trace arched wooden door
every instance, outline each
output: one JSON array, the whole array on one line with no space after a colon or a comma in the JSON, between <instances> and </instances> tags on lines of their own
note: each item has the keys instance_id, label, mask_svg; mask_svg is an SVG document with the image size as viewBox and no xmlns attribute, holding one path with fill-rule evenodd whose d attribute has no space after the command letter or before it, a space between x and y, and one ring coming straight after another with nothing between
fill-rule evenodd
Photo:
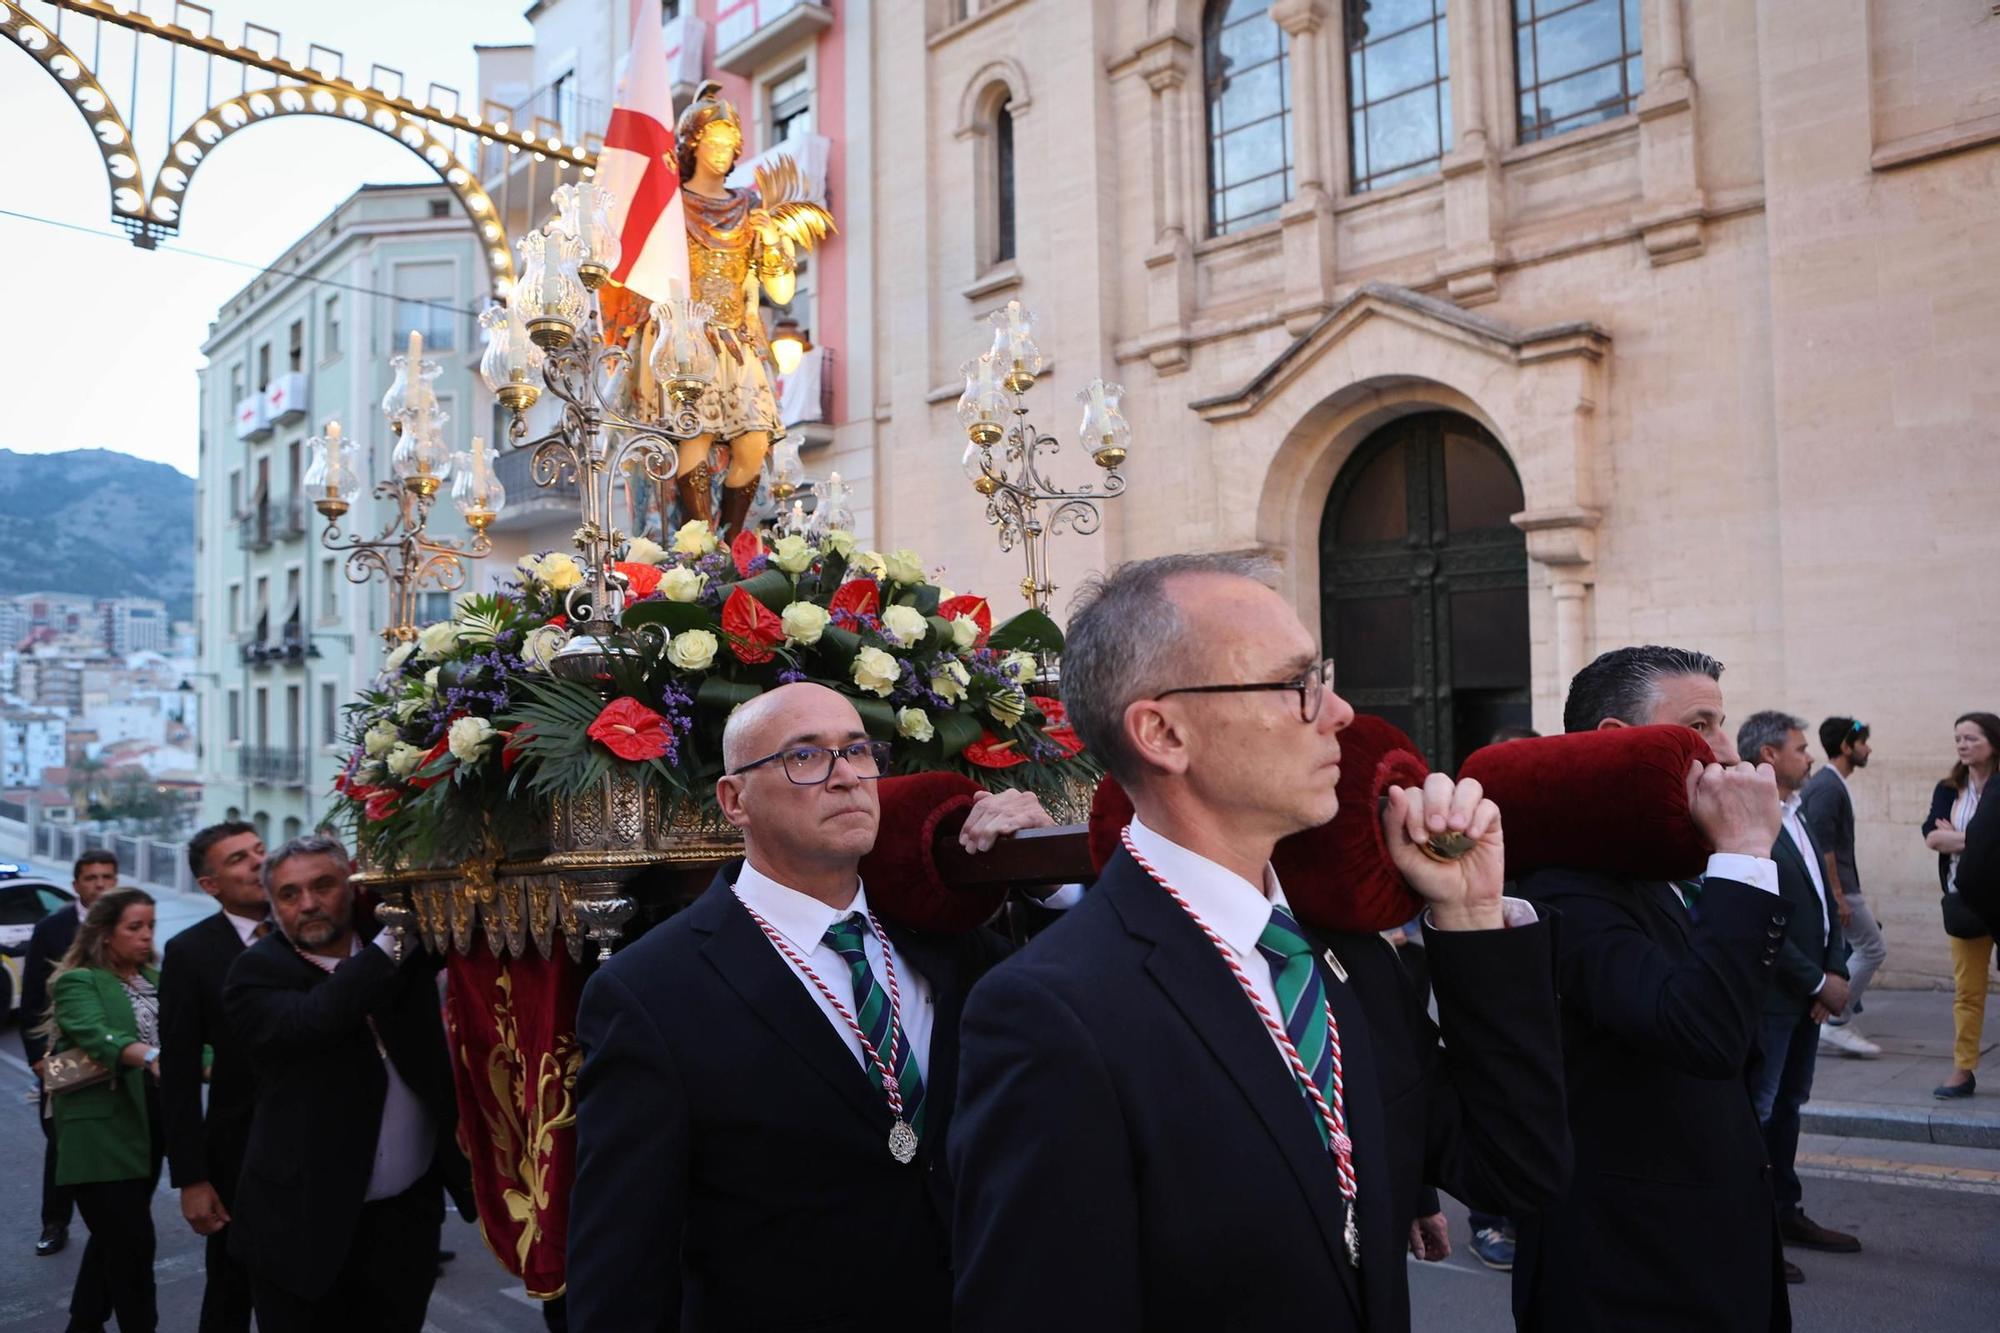
<instances>
[{"instance_id":1,"label":"arched wooden door","mask_svg":"<svg viewBox=\"0 0 2000 1333\"><path fill-rule=\"evenodd\" d=\"M1530 665L1525 537L1508 519L1524 508L1522 487L1505 452L1481 426L1461 414L1435 412L1404 417L1375 432L1356 450L1336 479L1320 533L1322 637L1328 653L1337 659L1337 688L1360 711L1378 714L1407 731L1434 765L1453 769L1504 725L1529 725Z\"/></svg>"}]
</instances>

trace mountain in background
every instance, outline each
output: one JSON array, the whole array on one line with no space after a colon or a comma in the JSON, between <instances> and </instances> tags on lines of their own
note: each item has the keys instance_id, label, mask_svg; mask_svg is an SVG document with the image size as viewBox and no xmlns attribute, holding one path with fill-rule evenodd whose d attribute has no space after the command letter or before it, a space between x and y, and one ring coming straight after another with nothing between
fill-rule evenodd
<instances>
[{"instance_id":1,"label":"mountain in background","mask_svg":"<svg viewBox=\"0 0 2000 1333\"><path fill-rule=\"evenodd\" d=\"M152 597L164 602L175 620L193 619L195 480L169 466L101 448L35 455L0 448L0 595L54 590L98 597Z\"/></svg>"}]
</instances>

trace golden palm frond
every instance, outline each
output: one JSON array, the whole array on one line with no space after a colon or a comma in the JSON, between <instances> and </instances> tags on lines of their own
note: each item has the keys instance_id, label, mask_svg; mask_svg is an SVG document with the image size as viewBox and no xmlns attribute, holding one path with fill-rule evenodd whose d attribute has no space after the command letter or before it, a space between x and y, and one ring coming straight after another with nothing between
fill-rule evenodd
<instances>
[{"instance_id":1,"label":"golden palm frond","mask_svg":"<svg viewBox=\"0 0 2000 1333\"><path fill-rule=\"evenodd\" d=\"M762 206L752 214L752 223L768 222L797 248L810 249L820 240L837 230L831 212L808 197L810 192L806 178L795 160L787 154L779 153L757 167L754 178Z\"/></svg>"}]
</instances>

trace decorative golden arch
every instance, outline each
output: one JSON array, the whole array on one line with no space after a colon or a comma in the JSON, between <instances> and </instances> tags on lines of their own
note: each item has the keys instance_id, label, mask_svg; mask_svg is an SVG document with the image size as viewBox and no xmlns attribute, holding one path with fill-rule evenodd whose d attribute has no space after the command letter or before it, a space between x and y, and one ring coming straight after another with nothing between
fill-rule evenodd
<instances>
[{"instance_id":1,"label":"decorative golden arch","mask_svg":"<svg viewBox=\"0 0 2000 1333\"><path fill-rule=\"evenodd\" d=\"M103 158L114 218L137 233L145 233L146 207L143 172L131 134L117 105L82 60L51 31L17 5L0 0L0 32L39 62L59 84L86 122Z\"/></svg>"},{"instance_id":2,"label":"decorative golden arch","mask_svg":"<svg viewBox=\"0 0 2000 1333\"><path fill-rule=\"evenodd\" d=\"M241 130L257 124L296 115L320 116L360 124L392 139L422 158L453 192L480 233L494 295L504 297L513 285L514 261L494 203L473 172L420 119L362 91L344 90L314 82L250 91L224 100L195 118L169 148L146 201L146 217L155 223L177 228L186 194L196 171L217 146Z\"/></svg>"}]
</instances>

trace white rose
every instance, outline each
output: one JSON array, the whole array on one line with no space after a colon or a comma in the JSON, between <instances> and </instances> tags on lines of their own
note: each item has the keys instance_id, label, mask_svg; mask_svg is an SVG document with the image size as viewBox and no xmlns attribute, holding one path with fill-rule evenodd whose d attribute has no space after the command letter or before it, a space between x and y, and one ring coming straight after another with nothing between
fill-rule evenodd
<instances>
[{"instance_id":1,"label":"white rose","mask_svg":"<svg viewBox=\"0 0 2000 1333\"><path fill-rule=\"evenodd\" d=\"M496 733L490 721L482 717L468 716L453 721L448 732L448 749L462 764L471 765L477 761Z\"/></svg>"},{"instance_id":2,"label":"white rose","mask_svg":"<svg viewBox=\"0 0 2000 1333\"><path fill-rule=\"evenodd\" d=\"M852 532L844 529L836 529L826 533L822 540L822 549L845 557L852 552L855 540Z\"/></svg>"},{"instance_id":3,"label":"white rose","mask_svg":"<svg viewBox=\"0 0 2000 1333\"><path fill-rule=\"evenodd\" d=\"M522 646L522 657L532 668L548 671L550 661L565 644L565 632L558 627L545 625L530 633Z\"/></svg>"},{"instance_id":4,"label":"white rose","mask_svg":"<svg viewBox=\"0 0 2000 1333\"><path fill-rule=\"evenodd\" d=\"M717 547L718 540L707 522L700 520L691 520L681 525L674 535L674 550L679 553L698 556L714 551Z\"/></svg>"},{"instance_id":5,"label":"white rose","mask_svg":"<svg viewBox=\"0 0 2000 1333\"><path fill-rule=\"evenodd\" d=\"M576 560L566 554L552 553L541 561L537 576L551 591L562 592L579 585L583 582L583 570Z\"/></svg>"},{"instance_id":6,"label":"white rose","mask_svg":"<svg viewBox=\"0 0 2000 1333\"><path fill-rule=\"evenodd\" d=\"M789 534L779 539L771 556L772 563L784 572L796 574L807 568L811 563L816 553L804 537L797 534Z\"/></svg>"},{"instance_id":7,"label":"white rose","mask_svg":"<svg viewBox=\"0 0 2000 1333\"><path fill-rule=\"evenodd\" d=\"M709 631L696 629L685 631L673 637L669 644L667 655L672 664L686 671L704 670L711 665L720 646L717 637Z\"/></svg>"},{"instance_id":8,"label":"white rose","mask_svg":"<svg viewBox=\"0 0 2000 1333\"><path fill-rule=\"evenodd\" d=\"M879 648L864 647L859 652L851 668L853 680L860 688L871 691L882 697L888 696L901 678L901 669L897 659Z\"/></svg>"},{"instance_id":9,"label":"white rose","mask_svg":"<svg viewBox=\"0 0 2000 1333\"><path fill-rule=\"evenodd\" d=\"M541 560L537 555L530 554L520 558L517 562L517 568L524 574L530 578L538 578Z\"/></svg>"},{"instance_id":10,"label":"white rose","mask_svg":"<svg viewBox=\"0 0 2000 1333\"><path fill-rule=\"evenodd\" d=\"M384 663L384 671L392 673L398 671L408 660L415 651L416 645L412 643L404 643L389 654Z\"/></svg>"},{"instance_id":11,"label":"white rose","mask_svg":"<svg viewBox=\"0 0 2000 1333\"><path fill-rule=\"evenodd\" d=\"M386 759L387 767L391 775L399 779L407 779L420 765L427 751L420 747L399 741L389 753Z\"/></svg>"},{"instance_id":12,"label":"white rose","mask_svg":"<svg viewBox=\"0 0 2000 1333\"><path fill-rule=\"evenodd\" d=\"M677 566L664 571L659 586L659 591L670 601L686 603L698 599L707 577L686 566Z\"/></svg>"},{"instance_id":13,"label":"white rose","mask_svg":"<svg viewBox=\"0 0 2000 1333\"><path fill-rule=\"evenodd\" d=\"M385 766L381 761L370 760L358 765L355 771L355 779L358 783L371 785L380 782L385 773Z\"/></svg>"},{"instance_id":14,"label":"white rose","mask_svg":"<svg viewBox=\"0 0 2000 1333\"><path fill-rule=\"evenodd\" d=\"M937 671L931 676L930 687L933 692L954 703L964 697L965 687L969 682L969 674L965 666L956 660L948 659L941 663Z\"/></svg>"},{"instance_id":15,"label":"white rose","mask_svg":"<svg viewBox=\"0 0 2000 1333\"><path fill-rule=\"evenodd\" d=\"M961 615L953 618L952 627L954 646L960 650L971 649L977 641L980 631L977 621L969 615Z\"/></svg>"},{"instance_id":16,"label":"white rose","mask_svg":"<svg viewBox=\"0 0 2000 1333\"><path fill-rule=\"evenodd\" d=\"M433 666L425 674L422 681L422 688L425 696L433 696L437 693L439 677L439 668Z\"/></svg>"},{"instance_id":17,"label":"white rose","mask_svg":"<svg viewBox=\"0 0 2000 1333\"><path fill-rule=\"evenodd\" d=\"M884 609L881 614L883 625L895 638L900 647L912 648L921 643L929 628L927 620L922 613L909 606L893 605Z\"/></svg>"},{"instance_id":18,"label":"white rose","mask_svg":"<svg viewBox=\"0 0 2000 1333\"><path fill-rule=\"evenodd\" d=\"M657 543L645 537L635 537L629 542L625 558L627 562L655 565L664 563L668 555L667 551Z\"/></svg>"},{"instance_id":19,"label":"white rose","mask_svg":"<svg viewBox=\"0 0 2000 1333\"><path fill-rule=\"evenodd\" d=\"M850 561L851 566L866 570L878 579L887 575L887 566L883 557L876 551L860 551L853 554Z\"/></svg>"},{"instance_id":20,"label":"white rose","mask_svg":"<svg viewBox=\"0 0 2000 1333\"><path fill-rule=\"evenodd\" d=\"M394 706L393 715L398 723L406 723L418 712L428 706L429 700L420 693L406 698Z\"/></svg>"},{"instance_id":21,"label":"white rose","mask_svg":"<svg viewBox=\"0 0 2000 1333\"><path fill-rule=\"evenodd\" d=\"M934 728L928 716L920 707L906 707L899 710L897 716L897 728L899 735L918 742L926 742L933 738Z\"/></svg>"},{"instance_id":22,"label":"white rose","mask_svg":"<svg viewBox=\"0 0 2000 1333\"><path fill-rule=\"evenodd\" d=\"M810 602L794 602L787 606L781 614L782 627L789 641L803 645L811 645L819 640L829 622L829 613L823 608Z\"/></svg>"},{"instance_id":23,"label":"white rose","mask_svg":"<svg viewBox=\"0 0 2000 1333\"><path fill-rule=\"evenodd\" d=\"M887 575L895 582L901 584L919 584L923 582L924 576L921 558L913 551L907 548L900 548L886 556Z\"/></svg>"},{"instance_id":24,"label":"white rose","mask_svg":"<svg viewBox=\"0 0 2000 1333\"><path fill-rule=\"evenodd\" d=\"M442 621L426 627L418 634L417 647L422 656L432 659L443 658L457 642L461 627L453 621Z\"/></svg>"},{"instance_id":25,"label":"white rose","mask_svg":"<svg viewBox=\"0 0 2000 1333\"><path fill-rule=\"evenodd\" d=\"M1033 654L1023 651L1017 651L1010 654L1001 664L1001 671L1018 683L1024 683L1033 677L1037 669L1037 663Z\"/></svg>"},{"instance_id":26,"label":"white rose","mask_svg":"<svg viewBox=\"0 0 2000 1333\"><path fill-rule=\"evenodd\" d=\"M364 737L364 752L370 759L379 759L386 755L398 739L398 733L395 727L386 721L382 721L369 728Z\"/></svg>"}]
</instances>

